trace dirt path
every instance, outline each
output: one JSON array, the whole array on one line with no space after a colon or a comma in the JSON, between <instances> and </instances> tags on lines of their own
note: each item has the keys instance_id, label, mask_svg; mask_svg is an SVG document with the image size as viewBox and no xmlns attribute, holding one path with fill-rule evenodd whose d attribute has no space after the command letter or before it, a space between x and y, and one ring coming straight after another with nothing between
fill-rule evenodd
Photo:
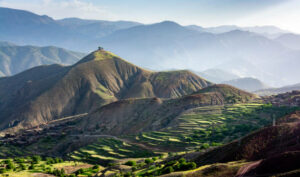
<instances>
[{"instance_id":1,"label":"dirt path","mask_svg":"<svg viewBox=\"0 0 300 177\"><path fill-rule=\"evenodd\" d=\"M252 169L256 168L261 162L261 160L251 163L250 163L246 165L245 165L239 169L235 177L247 177L244 175Z\"/></svg>"}]
</instances>

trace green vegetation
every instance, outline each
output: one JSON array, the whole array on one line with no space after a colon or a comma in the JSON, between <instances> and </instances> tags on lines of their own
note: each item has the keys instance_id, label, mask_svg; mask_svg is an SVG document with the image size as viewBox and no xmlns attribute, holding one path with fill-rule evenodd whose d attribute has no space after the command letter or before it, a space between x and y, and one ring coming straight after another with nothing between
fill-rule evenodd
<instances>
[{"instance_id":1,"label":"green vegetation","mask_svg":"<svg viewBox=\"0 0 300 177\"><path fill-rule=\"evenodd\" d=\"M0 161L0 173L7 176L20 177L34 176L41 173L47 174L51 174L55 176L62 177L71 177L79 174L82 176L90 176L96 174L101 168L97 165L93 166L86 164L75 162L70 161L65 163L62 158L55 158L47 157L43 159L39 156L35 155L30 157L19 157L12 159L5 159ZM65 169L69 169L69 175ZM86 168L79 168L83 166ZM78 173L81 172L83 173Z\"/></svg>"}]
</instances>

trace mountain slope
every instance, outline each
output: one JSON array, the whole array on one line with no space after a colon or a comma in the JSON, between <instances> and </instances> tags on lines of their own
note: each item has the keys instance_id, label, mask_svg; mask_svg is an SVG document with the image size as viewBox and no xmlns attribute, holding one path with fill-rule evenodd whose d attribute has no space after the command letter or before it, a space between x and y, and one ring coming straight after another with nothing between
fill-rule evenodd
<instances>
[{"instance_id":1,"label":"mountain slope","mask_svg":"<svg viewBox=\"0 0 300 177\"><path fill-rule=\"evenodd\" d=\"M241 79L236 79L223 82L225 84L231 85L240 89L252 92L255 91L263 89L270 88L265 84L260 81L260 80L253 78L239 78Z\"/></svg>"},{"instance_id":2,"label":"mountain slope","mask_svg":"<svg viewBox=\"0 0 300 177\"><path fill-rule=\"evenodd\" d=\"M203 79L188 71L161 72L157 73L144 70L127 62L113 54L103 50L99 50L90 54L72 66L66 67L55 65L37 67L11 77L0 79L0 110L2 113L0 118L1 122L0 127L4 129L11 127L17 129L35 126L55 119L82 113L88 112L103 105L120 99L129 98L150 97L173 98L192 93L204 87L211 85L211 83Z\"/></svg>"},{"instance_id":3,"label":"mountain slope","mask_svg":"<svg viewBox=\"0 0 300 177\"><path fill-rule=\"evenodd\" d=\"M0 72L4 76L8 76L16 74L36 66L43 65L55 64L70 65L75 63L84 56L84 54L67 50L61 48L53 47L46 47L24 46L18 46L10 43L4 42L0 42Z\"/></svg>"}]
</instances>

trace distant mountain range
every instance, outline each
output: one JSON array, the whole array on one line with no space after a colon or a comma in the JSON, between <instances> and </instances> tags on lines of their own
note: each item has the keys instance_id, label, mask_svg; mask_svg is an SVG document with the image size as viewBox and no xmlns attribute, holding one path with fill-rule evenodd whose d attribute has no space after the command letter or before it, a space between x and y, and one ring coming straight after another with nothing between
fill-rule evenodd
<instances>
[{"instance_id":1,"label":"distant mountain range","mask_svg":"<svg viewBox=\"0 0 300 177\"><path fill-rule=\"evenodd\" d=\"M0 40L5 41L10 41L22 45L27 44L41 46L56 46L82 52L86 52L94 50L99 44L99 38L109 34L117 30L134 26L139 25L139 23L134 22L118 21L114 22L95 20L83 20L75 18L71 18L59 20L55 20L52 18L45 15L40 16L27 11L5 8L0 8Z\"/></svg>"},{"instance_id":2,"label":"distant mountain range","mask_svg":"<svg viewBox=\"0 0 300 177\"><path fill-rule=\"evenodd\" d=\"M228 25L213 27L209 27L205 28L200 26L195 25L191 25L186 27L188 27L188 28L202 32L206 32L213 33L217 34L224 33L236 30L247 31L260 34L266 36L266 37L270 37L272 38L277 37L282 34L289 33L289 31L283 30L274 26L264 26L246 27L241 27L234 25Z\"/></svg>"},{"instance_id":3,"label":"distant mountain range","mask_svg":"<svg viewBox=\"0 0 300 177\"><path fill-rule=\"evenodd\" d=\"M291 85L278 88L274 88L264 89L258 90L255 92L256 94L264 96L269 95L273 95L289 92L297 90L300 90L300 82L299 84Z\"/></svg>"},{"instance_id":4,"label":"distant mountain range","mask_svg":"<svg viewBox=\"0 0 300 177\"><path fill-rule=\"evenodd\" d=\"M115 22L94 20L86 20L74 18L55 20L50 17L37 15L26 11L4 8L0 8L0 40L15 42L19 44L28 44L41 46L52 45L83 52L91 51L100 46L115 53L131 62L143 67L155 70L164 70L172 68L181 69L187 69L195 71L203 71L211 69L221 69L226 72L231 73L240 77L250 77L257 78L263 82L271 86L282 86L299 82L298 76L300 71L297 67L299 64L300 51L298 47L298 38L290 35L298 36L286 31L272 26L252 27L223 26L210 28L204 28L197 26L182 26L174 22L168 21L147 25L134 22L120 21Z\"/></svg>"},{"instance_id":5,"label":"distant mountain range","mask_svg":"<svg viewBox=\"0 0 300 177\"><path fill-rule=\"evenodd\" d=\"M230 72L225 71L221 69L209 69L202 72L194 72L196 73L200 76L209 80L215 83L220 83L231 80L237 79L241 78L239 76L234 74Z\"/></svg>"},{"instance_id":6,"label":"distant mountain range","mask_svg":"<svg viewBox=\"0 0 300 177\"><path fill-rule=\"evenodd\" d=\"M82 58L86 54L71 51L64 49L50 46L48 47L23 46L19 46L8 42L0 42L0 76L9 76L14 75L21 72L33 67L41 65L58 64L66 65L70 65L75 63Z\"/></svg>"},{"instance_id":7,"label":"distant mountain range","mask_svg":"<svg viewBox=\"0 0 300 177\"><path fill-rule=\"evenodd\" d=\"M246 91L253 92L259 90L270 88L270 87L263 83L259 80L254 78L238 78L240 79L236 79L223 82L225 84L231 85L238 88Z\"/></svg>"}]
</instances>

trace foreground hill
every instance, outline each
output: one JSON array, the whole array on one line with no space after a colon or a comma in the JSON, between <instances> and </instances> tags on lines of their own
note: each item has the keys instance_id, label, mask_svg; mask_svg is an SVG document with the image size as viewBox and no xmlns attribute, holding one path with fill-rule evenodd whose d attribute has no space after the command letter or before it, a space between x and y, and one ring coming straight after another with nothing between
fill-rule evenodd
<instances>
[{"instance_id":1,"label":"foreground hill","mask_svg":"<svg viewBox=\"0 0 300 177\"><path fill-rule=\"evenodd\" d=\"M0 101L1 121L0 126L1 130L13 127L17 129L36 126L58 118L88 112L103 105L120 99L131 98L159 97L162 98L174 98L189 94L211 85L211 83L188 71L158 72L153 72L145 70L131 64L111 53L103 50L99 50L90 54L72 66L66 67L56 65L42 66L31 69L14 76L0 79Z\"/></svg>"},{"instance_id":2,"label":"foreground hill","mask_svg":"<svg viewBox=\"0 0 300 177\"><path fill-rule=\"evenodd\" d=\"M94 112L90 113L81 125L87 130L92 131L95 133L115 135L134 134L149 131L161 130L170 126L175 126L174 123L175 118L188 109L205 106L222 105L232 103L244 103L257 98L257 96L226 85L212 85L192 94L178 98L169 100L163 100L158 98L136 99L121 100L104 106Z\"/></svg>"},{"instance_id":3,"label":"foreground hill","mask_svg":"<svg viewBox=\"0 0 300 177\"><path fill-rule=\"evenodd\" d=\"M20 46L10 43L4 42L0 42L0 74L2 73L3 76L7 76L14 75L21 72L36 66L43 65L55 64L70 65L75 63L82 58L86 54L70 51L65 49L54 47L46 47L24 46Z\"/></svg>"},{"instance_id":4,"label":"foreground hill","mask_svg":"<svg viewBox=\"0 0 300 177\"><path fill-rule=\"evenodd\" d=\"M240 79L229 80L222 83L226 84L231 85L240 89L252 92L255 91L268 88L270 87L268 86L259 80L254 78L238 78Z\"/></svg>"}]
</instances>

